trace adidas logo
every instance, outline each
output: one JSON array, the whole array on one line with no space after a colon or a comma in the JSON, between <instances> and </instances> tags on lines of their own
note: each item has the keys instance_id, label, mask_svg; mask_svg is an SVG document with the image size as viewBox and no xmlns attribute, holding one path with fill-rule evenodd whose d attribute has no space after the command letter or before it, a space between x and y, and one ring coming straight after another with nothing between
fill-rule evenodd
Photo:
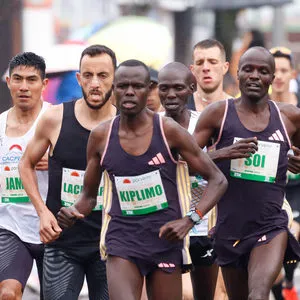
<instances>
[{"instance_id":1,"label":"adidas logo","mask_svg":"<svg viewBox=\"0 0 300 300\"><path fill-rule=\"evenodd\" d=\"M161 153L157 153L148 163L148 165L158 165L166 163L164 158Z\"/></svg>"},{"instance_id":2,"label":"adidas logo","mask_svg":"<svg viewBox=\"0 0 300 300\"><path fill-rule=\"evenodd\" d=\"M160 268L175 268L175 264L171 263L159 263L158 266Z\"/></svg>"},{"instance_id":3,"label":"adidas logo","mask_svg":"<svg viewBox=\"0 0 300 300\"><path fill-rule=\"evenodd\" d=\"M258 242L261 242L266 241L267 237L266 239L266 235L262 236L259 240L258 238Z\"/></svg>"},{"instance_id":4,"label":"adidas logo","mask_svg":"<svg viewBox=\"0 0 300 300\"><path fill-rule=\"evenodd\" d=\"M271 140L280 141L284 141L284 138L281 132L279 131L281 130L277 130L267 139Z\"/></svg>"}]
</instances>

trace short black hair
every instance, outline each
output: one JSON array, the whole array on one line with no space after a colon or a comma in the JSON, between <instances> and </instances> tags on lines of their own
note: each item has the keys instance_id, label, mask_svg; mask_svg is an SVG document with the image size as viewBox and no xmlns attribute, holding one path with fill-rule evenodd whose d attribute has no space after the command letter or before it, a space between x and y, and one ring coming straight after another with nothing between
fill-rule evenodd
<instances>
[{"instance_id":1,"label":"short black hair","mask_svg":"<svg viewBox=\"0 0 300 300\"><path fill-rule=\"evenodd\" d=\"M92 45L83 50L83 51L80 58L79 68L80 70L81 63L84 56L87 55L91 57L93 57L102 54L107 54L111 57L114 69L116 69L117 62L115 53L114 52L114 51L107 47L103 45L102 45L94 44L96 45Z\"/></svg>"},{"instance_id":2,"label":"short black hair","mask_svg":"<svg viewBox=\"0 0 300 300\"><path fill-rule=\"evenodd\" d=\"M143 67L145 69L147 76L147 81L150 81L150 73L149 69L146 64L141 61L133 59L129 59L131 60L127 60L119 64L116 70L117 71L120 67L124 66L129 67Z\"/></svg>"},{"instance_id":3,"label":"short black hair","mask_svg":"<svg viewBox=\"0 0 300 300\"><path fill-rule=\"evenodd\" d=\"M8 66L9 70L9 76L11 76L13 69L19 66L33 67L40 72L40 77L41 75L42 80L45 79L46 73L46 64L44 58L32 52L24 52L18 54L11 59Z\"/></svg>"},{"instance_id":4,"label":"short black hair","mask_svg":"<svg viewBox=\"0 0 300 300\"><path fill-rule=\"evenodd\" d=\"M193 54L194 56L194 51L199 48L202 49L207 49L215 47L219 48L222 56L226 62L226 52L223 44L219 41L215 39L205 39L201 41L194 45L193 50Z\"/></svg>"}]
</instances>

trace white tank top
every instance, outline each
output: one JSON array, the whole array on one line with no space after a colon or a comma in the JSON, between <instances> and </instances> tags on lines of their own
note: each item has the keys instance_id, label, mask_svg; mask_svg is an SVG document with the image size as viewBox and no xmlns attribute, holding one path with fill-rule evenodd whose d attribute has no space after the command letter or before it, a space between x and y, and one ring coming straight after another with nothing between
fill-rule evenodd
<instances>
[{"instance_id":1,"label":"white tank top","mask_svg":"<svg viewBox=\"0 0 300 300\"><path fill-rule=\"evenodd\" d=\"M35 244L41 243L39 233L39 218L34 207L25 193L18 170L18 164L25 150L30 139L33 137L37 123L40 117L51 104L44 102L42 108L37 118L32 126L25 135L18 137L9 137L5 135L8 114L9 110L6 111L0 114L0 221L0 227L15 233L22 241ZM48 183L48 171L36 171L39 189L41 196L44 201L46 200Z\"/></svg>"}]
</instances>

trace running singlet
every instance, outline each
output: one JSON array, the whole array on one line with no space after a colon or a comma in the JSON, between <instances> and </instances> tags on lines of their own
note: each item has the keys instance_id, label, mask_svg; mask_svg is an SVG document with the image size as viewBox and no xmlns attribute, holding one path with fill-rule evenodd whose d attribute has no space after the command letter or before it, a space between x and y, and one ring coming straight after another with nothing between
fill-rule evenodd
<instances>
[{"instance_id":1,"label":"running singlet","mask_svg":"<svg viewBox=\"0 0 300 300\"><path fill-rule=\"evenodd\" d=\"M159 238L159 231L161 226L170 221L180 219L189 211L190 196L188 171L185 164L177 161L171 153L163 132L162 117L154 113L153 120L153 133L150 145L144 154L137 156L131 155L124 151L120 143L118 134L120 121L119 115L112 121L107 143L101 162L102 167L109 173L104 179L104 203L105 215L102 227L100 249L101 255L104 260L107 254L137 258L154 261L161 262L163 253L168 255L175 251L181 253L181 258L178 264L191 264L188 252L188 237L179 242L171 242Z\"/></svg>"},{"instance_id":2,"label":"running singlet","mask_svg":"<svg viewBox=\"0 0 300 300\"><path fill-rule=\"evenodd\" d=\"M39 218L23 187L18 170L18 165L30 139L33 137L38 120L50 104L44 101L42 108L37 118L25 135L18 137L12 137L6 136L7 117L10 110L3 112L0 116L0 212L1 218L0 227L15 233L22 241L29 243L37 244L41 243L39 235ZM48 177L48 171L37 171L38 186L42 199L45 201L47 193Z\"/></svg>"},{"instance_id":3,"label":"running singlet","mask_svg":"<svg viewBox=\"0 0 300 300\"><path fill-rule=\"evenodd\" d=\"M282 208L284 197L286 180L287 164L287 153L290 148L290 141L280 115L277 105L272 101L268 102L270 110L270 119L266 128L260 132L253 132L244 127L239 118L234 103L235 100L231 99L227 101L222 128L216 145L216 150L229 146L240 138L258 137L258 151L249 158L223 161L216 163L225 175L228 181L228 189L218 204L218 213L216 229L216 240L225 238L230 242L239 241L257 236L262 236L269 231L279 229L287 229L288 220L287 215Z\"/></svg>"},{"instance_id":4,"label":"running singlet","mask_svg":"<svg viewBox=\"0 0 300 300\"><path fill-rule=\"evenodd\" d=\"M59 136L53 151L53 155L49 157L49 189L46 202L47 206L55 216L62 206L70 206L75 202L81 191L83 183L83 177L86 166L86 151L87 143L90 132L89 130L81 126L76 118L74 110L76 101L63 103L63 113L62 124ZM72 249L80 245L86 247L94 247L98 249L102 218L102 205L100 197L97 198L98 202L95 210L87 217L82 220L77 220L73 227L64 230L58 239L50 244L52 246ZM99 196L101 196L103 188L99 187Z\"/></svg>"}]
</instances>

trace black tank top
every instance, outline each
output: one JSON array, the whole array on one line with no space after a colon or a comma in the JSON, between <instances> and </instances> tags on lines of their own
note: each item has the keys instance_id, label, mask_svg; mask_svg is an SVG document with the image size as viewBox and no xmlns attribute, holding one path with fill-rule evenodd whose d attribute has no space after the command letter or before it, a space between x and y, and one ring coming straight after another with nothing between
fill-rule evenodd
<instances>
[{"instance_id":1,"label":"black tank top","mask_svg":"<svg viewBox=\"0 0 300 300\"><path fill-rule=\"evenodd\" d=\"M63 116L61 130L56 144L52 156L49 157L49 186L46 204L53 214L56 216L62 206L61 201L62 171L63 168L67 168L79 170L85 170L86 166L86 151L87 143L90 131L82 127L76 118L74 110L76 101L63 103ZM55 246L63 248L71 248L81 246L96 247L93 249L98 251L102 218L102 211L93 211L89 216L82 220L78 220L71 229L64 229L59 239L52 243L51 246Z\"/></svg>"}]
</instances>

